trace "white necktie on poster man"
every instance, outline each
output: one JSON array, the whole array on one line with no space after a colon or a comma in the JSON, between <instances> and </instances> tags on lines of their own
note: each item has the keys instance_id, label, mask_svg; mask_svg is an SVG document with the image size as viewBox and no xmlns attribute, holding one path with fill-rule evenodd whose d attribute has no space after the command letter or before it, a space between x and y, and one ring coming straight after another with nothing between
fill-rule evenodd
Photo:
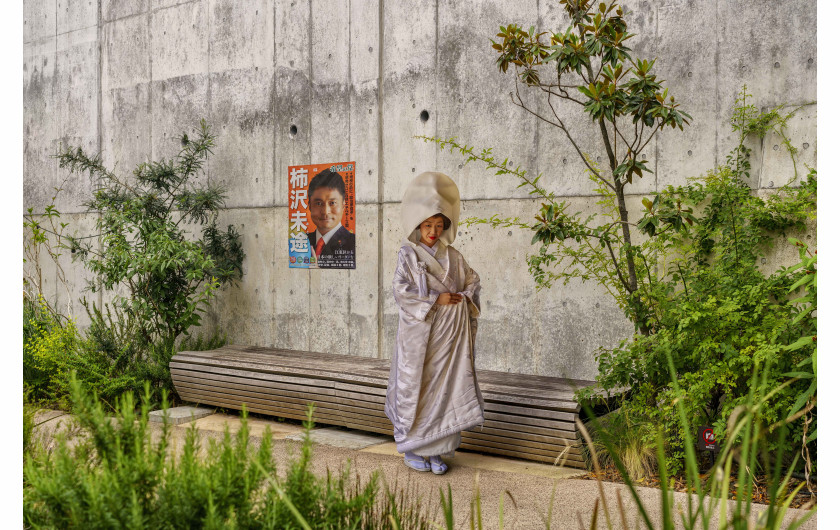
<instances>
[{"instance_id":1,"label":"white necktie on poster man","mask_svg":"<svg viewBox=\"0 0 840 530\"><path fill-rule=\"evenodd\" d=\"M355 162L346 162L288 166L289 188L289 268L356 269L355 216Z\"/></svg>"}]
</instances>

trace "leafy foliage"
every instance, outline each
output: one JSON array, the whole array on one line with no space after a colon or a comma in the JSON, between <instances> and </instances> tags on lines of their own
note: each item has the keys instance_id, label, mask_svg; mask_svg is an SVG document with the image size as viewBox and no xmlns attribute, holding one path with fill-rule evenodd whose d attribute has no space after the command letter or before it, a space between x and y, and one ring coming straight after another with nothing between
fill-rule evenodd
<instances>
[{"instance_id":1,"label":"leafy foliage","mask_svg":"<svg viewBox=\"0 0 840 530\"><path fill-rule=\"evenodd\" d=\"M70 368L70 360L76 355L82 340L77 331L73 321L63 322L50 307L42 297L35 304L25 298L24 302L23 349L23 378L28 400L35 402L44 401L55 403L61 402L66 396L66 383Z\"/></svg>"},{"instance_id":2,"label":"leafy foliage","mask_svg":"<svg viewBox=\"0 0 840 530\"><path fill-rule=\"evenodd\" d=\"M798 188L788 184L765 200L753 193L748 186L750 152L743 142L753 127L743 121L734 123L742 138L725 165L686 186L669 187L645 202L646 211L638 226L651 237L647 247L658 251L665 269L662 277L651 278L641 297L648 304L652 334L627 340L614 350L602 349L598 355L600 385L610 389L631 389L624 406L631 416L650 419L664 428L669 473L683 470L685 435L675 411L676 402L683 406L693 430L704 424L713 425L720 440L729 436L725 419L748 399L754 366L767 368L767 384L781 389L770 396L759 414L761 421L772 427L798 413L815 394L813 374L800 371L815 359L813 338L816 332L815 314L799 305L813 301L808 297L792 301L788 293L805 285L815 273L816 258L806 257L803 243L797 241L804 262L791 268L783 267L767 275L761 265L767 252L790 232L802 232L816 213L816 172L813 168ZM806 447L816 448L803 434L808 423L793 428ZM679 388L669 378L668 363L672 361L679 376ZM749 97L745 90L740 97L737 113L742 116ZM695 217L680 212L703 207L702 215ZM647 442L655 441L648 432Z\"/></svg>"},{"instance_id":3,"label":"leafy foliage","mask_svg":"<svg viewBox=\"0 0 840 530\"><path fill-rule=\"evenodd\" d=\"M90 157L80 148L65 148L58 157L60 167L75 172L88 172L96 184L93 198L86 206L99 214L96 223L102 246L101 251L84 238L67 237L69 248L97 277L90 285L91 290L124 288L130 295L116 297L120 307L138 326L147 344L159 339L171 345L179 335L200 323L200 315L220 286L241 279L244 255L238 234L231 224L226 231L218 230L216 220L225 196L225 190L219 186L200 183L200 172L210 154L214 139L203 119L195 137L182 136L182 149L175 159L141 164L134 170L133 179L123 179L106 168L99 156ZM198 224L202 232L202 240L190 240L185 225Z\"/></svg>"}]
</instances>

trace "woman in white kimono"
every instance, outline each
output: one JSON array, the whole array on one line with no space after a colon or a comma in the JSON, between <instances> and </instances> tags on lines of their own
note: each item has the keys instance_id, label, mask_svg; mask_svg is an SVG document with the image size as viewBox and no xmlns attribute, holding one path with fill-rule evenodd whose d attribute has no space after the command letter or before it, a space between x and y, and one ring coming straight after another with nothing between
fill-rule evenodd
<instances>
[{"instance_id":1,"label":"woman in white kimono","mask_svg":"<svg viewBox=\"0 0 840 530\"><path fill-rule=\"evenodd\" d=\"M405 454L404 462L413 469L443 474L448 469L440 455L450 456L460 444L461 432L483 423L484 404L475 374L474 345L480 308L478 275L471 269L461 254L450 245L456 236L460 207L458 188L449 177L441 173L426 172L413 179L403 197L402 226L407 237L399 250L393 285L394 296L399 307L399 324L386 397L385 411L394 426L394 435L398 451Z\"/></svg>"}]
</instances>

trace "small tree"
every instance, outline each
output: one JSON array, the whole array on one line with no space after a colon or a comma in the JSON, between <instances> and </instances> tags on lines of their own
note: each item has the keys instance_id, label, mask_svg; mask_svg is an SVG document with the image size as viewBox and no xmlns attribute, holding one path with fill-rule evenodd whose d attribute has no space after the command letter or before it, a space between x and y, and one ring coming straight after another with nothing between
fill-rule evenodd
<instances>
[{"instance_id":1,"label":"small tree","mask_svg":"<svg viewBox=\"0 0 840 530\"><path fill-rule=\"evenodd\" d=\"M528 257L530 271L540 287L548 287L558 279L568 282L571 278L594 279L609 290L642 334L650 334L653 325L651 312L642 299L645 277L650 277L651 267L646 258L650 250L634 242L626 201L627 187L650 170L642 153L656 133L668 127L683 129L690 119L651 71L655 62L632 57L626 43L632 37L617 2L599 3L589 0L559 0L572 22L563 32L536 33L533 26L527 31L516 25L503 26L492 46L499 54L497 65L503 73L513 66L516 73L516 90L511 96L513 103L543 121L561 130L585 164L605 207L610 222L598 225L593 224L594 215L584 219L579 213L568 214L566 202L560 202L538 183L541 177L529 178L524 170L507 168L507 160L497 163L488 149L479 154L452 139L424 138L468 155L468 161L481 160L500 174L512 174L532 189L530 193L544 199L536 224L528 225L515 218L468 219L468 223L489 223L495 226L518 226L535 231L533 242L541 245L538 253ZM608 168L601 168L589 153L584 153L557 111L557 105L578 105L593 120L608 162ZM545 94L547 109L537 109L525 102L520 94L520 86ZM691 211L679 205L667 222L678 229L684 221L693 222Z\"/></svg>"},{"instance_id":2,"label":"small tree","mask_svg":"<svg viewBox=\"0 0 840 530\"><path fill-rule=\"evenodd\" d=\"M238 233L231 224L222 232L217 227L217 216L225 197L225 190L217 185L201 183L198 177L213 147L213 137L202 119L196 138L182 137L182 148L175 159L140 164L133 172L133 179L122 178L106 168L99 156L90 157L80 148L65 148L58 156L60 167L75 172L88 172L96 185L93 198L86 206L100 214L96 221L97 234L86 237L68 237L66 244L96 277L88 286L93 292L100 289L113 290L122 285L130 295L116 298L117 303L139 325L142 336L150 343L160 338L171 345L179 335L200 322L200 315L220 285L241 279L244 255ZM199 223L202 233L201 240L190 240L185 226L189 223ZM101 240L101 247L95 247L90 241Z\"/></svg>"}]
</instances>

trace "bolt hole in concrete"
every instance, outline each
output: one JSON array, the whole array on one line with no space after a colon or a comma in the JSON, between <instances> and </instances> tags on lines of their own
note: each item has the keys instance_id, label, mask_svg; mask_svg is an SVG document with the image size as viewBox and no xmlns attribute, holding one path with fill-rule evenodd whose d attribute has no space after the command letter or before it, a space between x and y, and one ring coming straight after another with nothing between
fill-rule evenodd
<instances>
[{"instance_id":1,"label":"bolt hole in concrete","mask_svg":"<svg viewBox=\"0 0 840 530\"><path fill-rule=\"evenodd\" d=\"M772 181L770 181L769 185L770 187L774 187L774 182Z\"/></svg>"},{"instance_id":2,"label":"bolt hole in concrete","mask_svg":"<svg viewBox=\"0 0 840 530\"><path fill-rule=\"evenodd\" d=\"M809 58L807 62L809 65L812 64L813 64L813 58Z\"/></svg>"},{"instance_id":3,"label":"bolt hole in concrete","mask_svg":"<svg viewBox=\"0 0 840 530\"><path fill-rule=\"evenodd\" d=\"M370 175L372 175L372 170L369 170L368 173Z\"/></svg>"},{"instance_id":4,"label":"bolt hole in concrete","mask_svg":"<svg viewBox=\"0 0 840 530\"><path fill-rule=\"evenodd\" d=\"M290 136L295 136L298 132L296 125L291 125L290 128L289 133L290 131Z\"/></svg>"},{"instance_id":5,"label":"bolt hole in concrete","mask_svg":"<svg viewBox=\"0 0 840 530\"><path fill-rule=\"evenodd\" d=\"M420 114L420 120L425 123L426 122L428 121L429 117L429 112L425 110L422 110Z\"/></svg>"},{"instance_id":6,"label":"bolt hole in concrete","mask_svg":"<svg viewBox=\"0 0 840 530\"><path fill-rule=\"evenodd\" d=\"M774 68L780 68L780 64L779 62L775 62L774 64Z\"/></svg>"},{"instance_id":7,"label":"bolt hole in concrete","mask_svg":"<svg viewBox=\"0 0 840 530\"><path fill-rule=\"evenodd\" d=\"M373 48L371 47L368 48L369 52L372 52L373 50Z\"/></svg>"},{"instance_id":8,"label":"bolt hole in concrete","mask_svg":"<svg viewBox=\"0 0 840 530\"><path fill-rule=\"evenodd\" d=\"M807 149L809 147L809 143L803 143L803 149Z\"/></svg>"},{"instance_id":9,"label":"bolt hole in concrete","mask_svg":"<svg viewBox=\"0 0 840 530\"><path fill-rule=\"evenodd\" d=\"M412 173L416 172L415 171L415 168L412 168Z\"/></svg>"},{"instance_id":10,"label":"bolt hole in concrete","mask_svg":"<svg viewBox=\"0 0 840 530\"><path fill-rule=\"evenodd\" d=\"M689 150L688 152L688 156L692 156L693 152L692 154L692 150Z\"/></svg>"},{"instance_id":11,"label":"bolt hole in concrete","mask_svg":"<svg viewBox=\"0 0 840 530\"><path fill-rule=\"evenodd\" d=\"M692 72L688 72L688 77L692 77L693 75L693 73Z\"/></svg>"},{"instance_id":12,"label":"bolt hole in concrete","mask_svg":"<svg viewBox=\"0 0 840 530\"><path fill-rule=\"evenodd\" d=\"M779 146L778 145L774 145L773 148L774 150L778 150L779 148Z\"/></svg>"}]
</instances>

